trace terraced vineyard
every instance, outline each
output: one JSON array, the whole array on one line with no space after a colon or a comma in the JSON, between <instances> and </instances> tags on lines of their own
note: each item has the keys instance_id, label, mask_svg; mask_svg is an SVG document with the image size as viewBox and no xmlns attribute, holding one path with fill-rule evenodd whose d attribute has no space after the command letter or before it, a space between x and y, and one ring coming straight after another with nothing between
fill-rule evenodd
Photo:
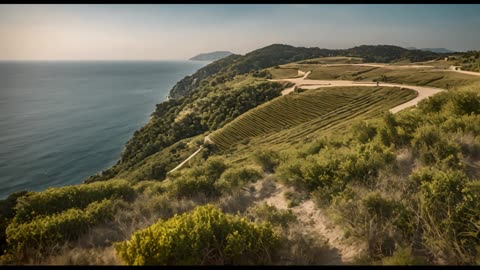
<instances>
[{"instance_id":1,"label":"terraced vineyard","mask_svg":"<svg viewBox=\"0 0 480 270\"><path fill-rule=\"evenodd\" d=\"M416 97L417 93L413 90L387 87L333 87L306 91L299 93L293 93L276 99L257 107L238 117L224 127L212 133L209 137L221 150L226 150L231 146L246 139L261 136L267 137L270 143L276 143L306 135L317 130L333 126L347 120L364 114L377 115L393 107Z\"/></svg>"}]
</instances>

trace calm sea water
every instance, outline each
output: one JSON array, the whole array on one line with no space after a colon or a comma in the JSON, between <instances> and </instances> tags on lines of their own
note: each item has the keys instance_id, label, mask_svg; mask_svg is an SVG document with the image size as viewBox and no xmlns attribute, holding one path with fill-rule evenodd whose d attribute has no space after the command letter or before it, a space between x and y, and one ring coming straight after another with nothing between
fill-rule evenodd
<instances>
[{"instance_id":1,"label":"calm sea water","mask_svg":"<svg viewBox=\"0 0 480 270\"><path fill-rule=\"evenodd\" d=\"M15 191L25 190L40 191L50 187L62 186L81 183L85 178L103 170L116 163L125 144L135 131L147 122L157 103L164 101L170 90L176 82L207 64L207 62L181 61L161 61L157 62L0 62L0 200Z\"/></svg>"}]
</instances>

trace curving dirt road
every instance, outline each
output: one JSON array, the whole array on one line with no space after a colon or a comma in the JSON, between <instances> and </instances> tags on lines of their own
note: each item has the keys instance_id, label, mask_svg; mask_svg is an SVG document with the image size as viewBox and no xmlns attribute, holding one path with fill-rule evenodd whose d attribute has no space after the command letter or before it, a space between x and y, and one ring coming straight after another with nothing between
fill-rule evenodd
<instances>
[{"instance_id":1,"label":"curving dirt road","mask_svg":"<svg viewBox=\"0 0 480 270\"><path fill-rule=\"evenodd\" d=\"M358 64L323 64L322 66L334 67L335 66L358 66L375 67L391 69L400 69L419 68L435 68L434 66L424 65L390 65L386 64L370 63L362 63Z\"/></svg>"},{"instance_id":2,"label":"curving dirt road","mask_svg":"<svg viewBox=\"0 0 480 270\"><path fill-rule=\"evenodd\" d=\"M313 80L307 79L308 75L311 71L307 72L303 78L283 79L269 80L272 81L287 81L291 82L295 84L295 86L286 89L282 91L282 95L286 95L294 91L296 87L300 87L304 89L316 89L322 87L337 87L341 86L345 87L366 86L375 87L377 84L373 82L364 82L341 80ZM415 106L418 102L422 100L438 93L445 90L438 88L421 86L417 86L400 84L386 83L380 82L378 86L387 87L397 87L410 89L416 91L419 95L415 98L391 109L390 108L390 112L395 113L404 109L411 106Z\"/></svg>"},{"instance_id":3,"label":"curving dirt road","mask_svg":"<svg viewBox=\"0 0 480 270\"><path fill-rule=\"evenodd\" d=\"M455 72L470 75L476 76L480 76L480 72L466 71L459 69L454 70L450 69L440 69L437 67L429 65L392 65L388 64L370 63L360 63L358 64L318 64L321 66L333 67L338 66L359 66L374 67L390 69L411 69L430 68L435 70L436 71Z\"/></svg>"},{"instance_id":4,"label":"curving dirt road","mask_svg":"<svg viewBox=\"0 0 480 270\"><path fill-rule=\"evenodd\" d=\"M478 76L480 76L480 72L467 71L461 70L446 70L449 71L460 73L471 75Z\"/></svg>"}]
</instances>

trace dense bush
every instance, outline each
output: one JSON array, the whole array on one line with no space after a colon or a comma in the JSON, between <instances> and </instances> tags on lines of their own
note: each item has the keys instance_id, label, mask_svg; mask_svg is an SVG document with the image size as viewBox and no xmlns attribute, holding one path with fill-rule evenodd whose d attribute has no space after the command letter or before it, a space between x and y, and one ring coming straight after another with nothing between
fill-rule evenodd
<instances>
[{"instance_id":1,"label":"dense bush","mask_svg":"<svg viewBox=\"0 0 480 270\"><path fill-rule=\"evenodd\" d=\"M267 149L268 150L258 150L253 154L253 158L256 163L261 166L262 170L267 173L273 173L275 168L279 163L279 157L277 153L275 151Z\"/></svg>"},{"instance_id":2,"label":"dense bush","mask_svg":"<svg viewBox=\"0 0 480 270\"><path fill-rule=\"evenodd\" d=\"M480 220L480 195L478 185L479 181L472 181L461 171L447 170L449 171L440 171L433 169L425 169L416 173L412 176L412 180L420 184L419 199L419 205L424 231L423 238L426 246L435 257L448 261L459 263L463 263L468 262L473 263L471 254L474 254L475 248L480 242L478 235L474 235L477 230L476 225Z\"/></svg>"},{"instance_id":3,"label":"dense bush","mask_svg":"<svg viewBox=\"0 0 480 270\"><path fill-rule=\"evenodd\" d=\"M6 243L6 235L5 231L12 218L15 216L16 212L15 207L17 203L17 199L29 193L26 191L21 191L19 192L15 192L11 194L5 199L0 201L0 255L2 255L7 248Z\"/></svg>"},{"instance_id":4,"label":"dense bush","mask_svg":"<svg viewBox=\"0 0 480 270\"><path fill-rule=\"evenodd\" d=\"M373 139L377 133L376 127L374 126L368 125L368 123L362 121L353 126L353 130L354 136L360 143L366 143Z\"/></svg>"},{"instance_id":5,"label":"dense bush","mask_svg":"<svg viewBox=\"0 0 480 270\"><path fill-rule=\"evenodd\" d=\"M216 184L223 173L227 169L227 165L220 159L209 159L205 164L195 167L192 169L183 171L182 174L176 175L172 175L173 183L167 188L171 194L177 197L194 197L198 195L204 195L209 198L220 196L222 187L220 185Z\"/></svg>"},{"instance_id":6,"label":"dense bush","mask_svg":"<svg viewBox=\"0 0 480 270\"><path fill-rule=\"evenodd\" d=\"M104 222L112 218L115 212L117 202L105 199L99 202L94 202L90 204L83 210L77 208L73 208L63 212L42 217L38 217L27 223L18 223L14 221L10 223L6 230L8 249L15 254L16 253L21 256L28 249L35 249L42 252L45 248L51 247L57 244L62 244L67 241L76 239L82 234L88 231L91 226Z\"/></svg>"},{"instance_id":7,"label":"dense bush","mask_svg":"<svg viewBox=\"0 0 480 270\"><path fill-rule=\"evenodd\" d=\"M240 187L245 184L255 182L262 178L262 174L258 171L254 169L250 168L231 168L225 171L225 172L217 183L220 188L229 191L233 190L235 188Z\"/></svg>"},{"instance_id":8,"label":"dense bush","mask_svg":"<svg viewBox=\"0 0 480 270\"><path fill-rule=\"evenodd\" d=\"M204 194L206 197L215 197L221 194L215 185L216 179L210 178L205 177L207 176L201 176L193 178L187 176L183 176L176 179L174 183L170 188L170 192L179 198L185 197L189 198Z\"/></svg>"},{"instance_id":9,"label":"dense bush","mask_svg":"<svg viewBox=\"0 0 480 270\"><path fill-rule=\"evenodd\" d=\"M428 263L427 259L419 256L414 256L412 253L412 249L410 248L399 248L389 257L385 257L382 261L383 265L424 265L428 264Z\"/></svg>"},{"instance_id":10,"label":"dense bush","mask_svg":"<svg viewBox=\"0 0 480 270\"><path fill-rule=\"evenodd\" d=\"M478 72L480 72L480 51L468 51L461 56L457 64L460 64L464 70L468 70Z\"/></svg>"},{"instance_id":11,"label":"dense bush","mask_svg":"<svg viewBox=\"0 0 480 270\"><path fill-rule=\"evenodd\" d=\"M453 96L453 100L454 112L455 113L459 115L466 114L464 115L475 114L480 114L480 95L478 92L468 91L462 91L457 93Z\"/></svg>"},{"instance_id":12,"label":"dense bush","mask_svg":"<svg viewBox=\"0 0 480 270\"><path fill-rule=\"evenodd\" d=\"M427 126L423 126L418 128L415 133L412 142L412 149L414 154L423 162L427 165L431 165L437 163L447 163L449 167L459 167L461 149L459 145L448 140L444 133L436 126L429 125Z\"/></svg>"},{"instance_id":13,"label":"dense bush","mask_svg":"<svg viewBox=\"0 0 480 270\"><path fill-rule=\"evenodd\" d=\"M19 198L16 207L16 213L14 220L18 223L27 222L38 216L56 214L71 208L76 208L81 209L93 202L104 199L117 198L127 200L133 199L134 193L134 189L126 181L120 180L114 180L112 181L63 187L59 188L50 188L42 192L34 193L30 193L25 196Z\"/></svg>"},{"instance_id":14,"label":"dense bush","mask_svg":"<svg viewBox=\"0 0 480 270\"><path fill-rule=\"evenodd\" d=\"M199 264L248 264L253 263L260 264L269 263L271 255L278 244L278 237L268 224L258 225L237 216L223 213L210 205L197 207L191 212L182 214L165 221L161 220L147 229L141 230L133 234L130 240L115 244L116 251L126 264L130 265Z\"/></svg>"},{"instance_id":15,"label":"dense bush","mask_svg":"<svg viewBox=\"0 0 480 270\"><path fill-rule=\"evenodd\" d=\"M294 222L298 219L295 214L293 214L292 210L280 210L276 208L276 207L272 205L268 205L267 203L262 203L264 204L257 205L247 210L247 216L251 218L252 220L257 222L262 221L266 221L274 225L280 226L284 228L289 227L290 223Z\"/></svg>"}]
</instances>

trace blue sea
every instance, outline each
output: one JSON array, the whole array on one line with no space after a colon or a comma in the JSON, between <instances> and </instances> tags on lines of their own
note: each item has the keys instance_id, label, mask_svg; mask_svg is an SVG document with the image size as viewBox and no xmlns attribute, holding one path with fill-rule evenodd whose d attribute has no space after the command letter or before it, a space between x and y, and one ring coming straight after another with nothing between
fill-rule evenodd
<instances>
[{"instance_id":1,"label":"blue sea","mask_svg":"<svg viewBox=\"0 0 480 270\"><path fill-rule=\"evenodd\" d=\"M146 124L157 103L164 101L173 85L185 76L191 74L209 62L171 61L145 62L127 61L61 62L0 62L0 199L6 198L12 192L24 190L41 191L49 187L57 187L82 183L84 179L109 167L117 162L125 144L137 129Z\"/></svg>"}]
</instances>

